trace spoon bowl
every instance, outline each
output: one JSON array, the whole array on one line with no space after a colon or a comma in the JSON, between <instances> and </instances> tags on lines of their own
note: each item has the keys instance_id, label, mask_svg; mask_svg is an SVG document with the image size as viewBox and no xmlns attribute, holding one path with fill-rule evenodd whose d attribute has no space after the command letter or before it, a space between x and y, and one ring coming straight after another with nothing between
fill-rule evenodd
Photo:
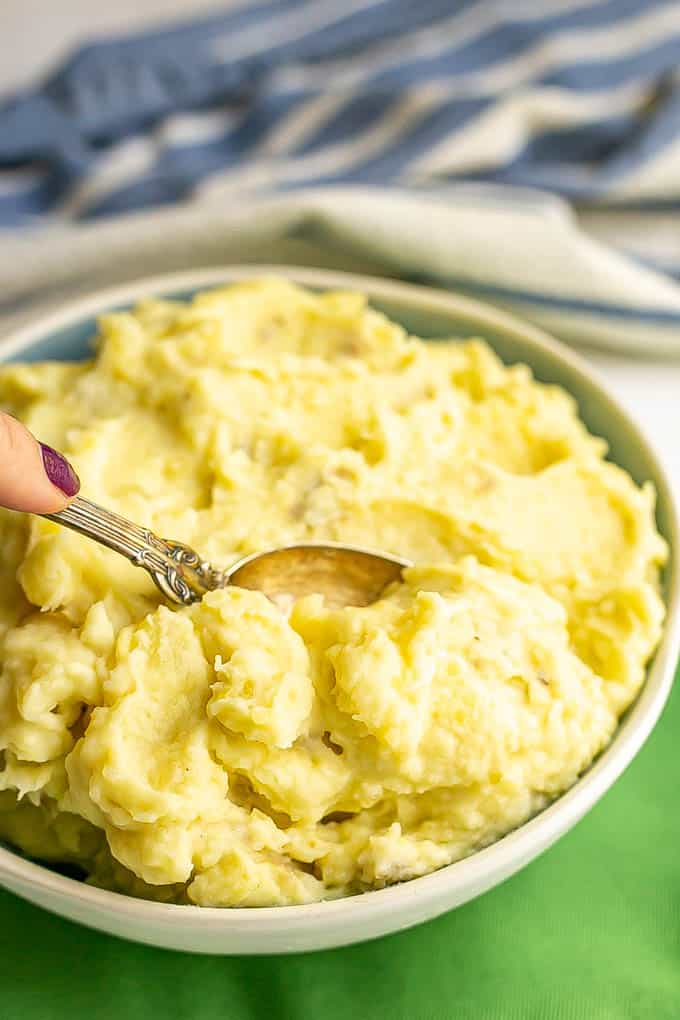
<instances>
[{"instance_id":1,"label":"spoon bowl","mask_svg":"<svg viewBox=\"0 0 680 1020\"><path fill-rule=\"evenodd\" d=\"M226 583L261 591L273 601L283 605L312 593L323 595L327 605L333 608L348 606L366 606L377 600L388 585L400 580L404 569L412 565L408 560L355 547L334 543L309 543L281 547L272 551L248 556L234 564L226 573Z\"/></svg>"}]
</instances>

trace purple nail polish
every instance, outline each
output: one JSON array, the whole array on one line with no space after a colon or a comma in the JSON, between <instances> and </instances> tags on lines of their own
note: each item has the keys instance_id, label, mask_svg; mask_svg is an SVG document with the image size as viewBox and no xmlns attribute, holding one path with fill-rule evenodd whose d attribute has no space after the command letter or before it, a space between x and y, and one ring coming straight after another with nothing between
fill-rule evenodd
<instances>
[{"instance_id":1,"label":"purple nail polish","mask_svg":"<svg viewBox=\"0 0 680 1020\"><path fill-rule=\"evenodd\" d=\"M45 471L49 480L67 496L72 497L80 491L80 480L69 462L59 453L49 446L40 443Z\"/></svg>"}]
</instances>

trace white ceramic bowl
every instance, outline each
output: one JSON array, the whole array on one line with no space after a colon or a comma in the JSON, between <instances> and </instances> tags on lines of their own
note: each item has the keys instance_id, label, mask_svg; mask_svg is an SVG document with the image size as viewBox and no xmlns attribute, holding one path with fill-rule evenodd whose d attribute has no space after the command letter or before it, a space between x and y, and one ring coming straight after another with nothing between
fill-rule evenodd
<instances>
[{"instance_id":1,"label":"white ceramic bowl","mask_svg":"<svg viewBox=\"0 0 680 1020\"><path fill-rule=\"evenodd\" d=\"M532 860L574 825L610 787L640 749L658 718L670 691L680 640L680 580L677 558L680 549L677 513L665 473L634 423L602 387L579 358L539 330L481 303L433 290L347 274L278 267L249 266L201 271L144 280L72 303L0 343L0 360L82 357L94 329L93 318L102 311L125 306L146 295L186 295L212 285L274 272L316 289L351 289L366 293L374 304L421 336L486 336L505 360L528 362L538 378L564 386L576 397L589 428L609 439L613 457L639 481L651 478L658 492L658 522L673 551L664 579L668 614L664 635L639 698L626 715L609 747L569 791L531 820L490 847L427 876L381 890L331 902L277 908L215 909L148 902L93 888L53 872L0 846L0 883L22 897L73 920L129 939L175 949L218 954L269 954L320 949L361 941L411 926L456 907L496 885Z\"/></svg>"}]
</instances>

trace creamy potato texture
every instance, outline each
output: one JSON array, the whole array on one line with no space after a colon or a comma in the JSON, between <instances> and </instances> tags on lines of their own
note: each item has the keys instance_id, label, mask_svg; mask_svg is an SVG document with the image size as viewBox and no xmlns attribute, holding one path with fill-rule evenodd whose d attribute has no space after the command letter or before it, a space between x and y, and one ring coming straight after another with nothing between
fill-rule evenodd
<instances>
[{"instance_id":1,"label":"creamy potato texture","mask_svg":"<svg viewBox=\"0 0 680 1020\"><path fill-rule=\"evenodd\" d=\"M352 293L313 294L269 278L201 294L189 304L153 301L102 318L93 361L77 364L10 365L0 370L0 403L73 461L89 497L196 547L215 563L227 565L244 554L304 539L345 541L404 555L417 566L368 608L333 609L313 594L283 612L260 593L234 588L212 593L190 609L166 607L147 575L114 554L44 520L0 515L0 836L37 858L80 865L95 884L141 896L203 905L254 906L297 903L348 894L420 875L469 854L521 823L575 781L609 739L643 682L645 664L659 638L663 610L656 579L666 551L653 522L654 493L605 460L605 444L587 432L566 392L535 382L526 366L504 367L485 343L413 339Z\"/></svg>"}]
</instances>

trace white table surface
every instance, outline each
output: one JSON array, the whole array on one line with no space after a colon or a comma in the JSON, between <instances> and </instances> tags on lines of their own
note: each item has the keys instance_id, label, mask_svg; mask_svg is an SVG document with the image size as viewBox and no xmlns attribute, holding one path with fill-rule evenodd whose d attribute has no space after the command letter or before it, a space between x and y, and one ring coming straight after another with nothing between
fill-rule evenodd
<instances>
[{"instance_id":1,"label":"white table surface","mask_svg":"<svg viewBox=\"0 0 680 1020\"><path fill-rule=\"evenodd\" d=\"M30 84L55 65L80 43L102 36L121 34L152 27L160 22L180 19L185 20L221 11L236 5L236 0L108 0L0 0L0 94Z\"/></svg>"},{"instance_id":2,"label":"white table surface","mask_svg":"<svg viewBox=\"0 0 680 1020\"><path fill-rule=\"evenodd\" d=\"M0 0L0 94L31 84L81 42L97 36L128 32L137 28L150 27L165 20L186 19L219 11L235 4L235 0L124 0L106 3L89 0ZM641 423L672 472L680 496L680 334L679 330L677 362L659 362L600 354L587 354L615 393Z\"/></svg>"}]
</instances>

